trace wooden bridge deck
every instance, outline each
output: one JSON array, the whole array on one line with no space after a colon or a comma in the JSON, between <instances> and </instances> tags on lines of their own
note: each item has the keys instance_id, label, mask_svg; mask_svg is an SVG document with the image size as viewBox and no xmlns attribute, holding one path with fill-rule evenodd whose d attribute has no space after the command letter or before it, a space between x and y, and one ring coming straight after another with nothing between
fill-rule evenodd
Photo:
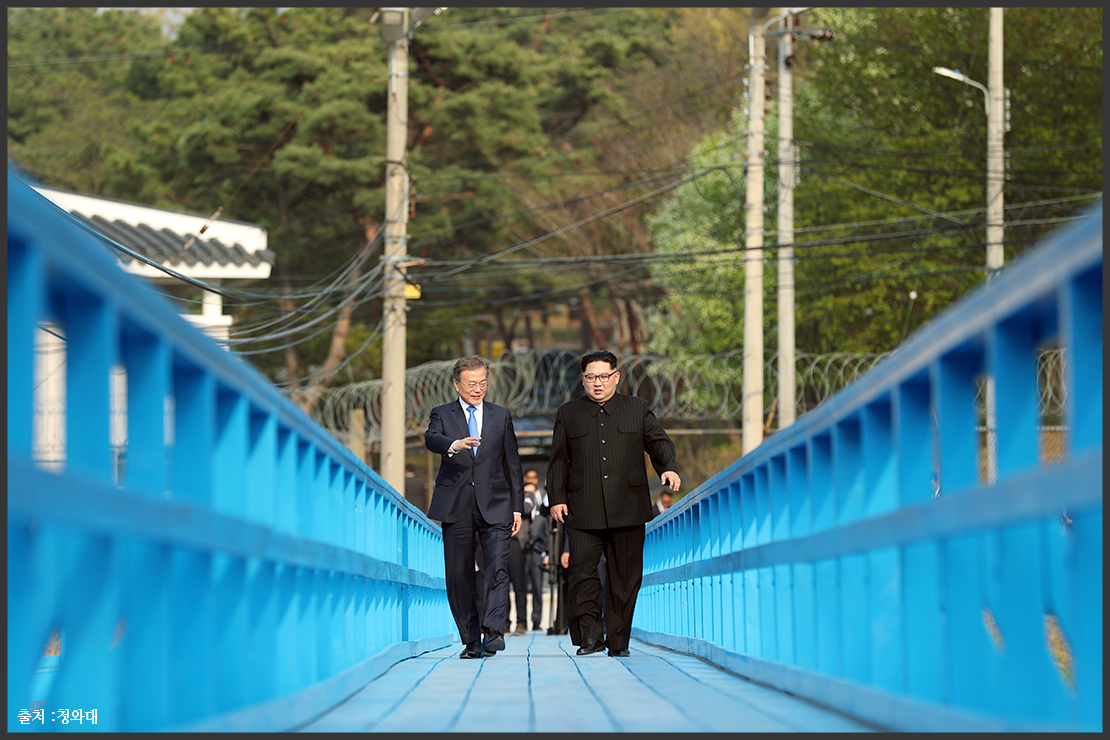
<instances>
[{"instance_id":1,"label":"wooden bridge deck","mask_svg":"<svg viewBox=\"0 0 1110 740\"><path fill-rule=\"evenodd\" d=\"M533 632L523 636L506 636L507 649L484 660L459 660L460 645L431 651L398 663L338 707L303 727L301 731L374 732L771 732L856 732L876 729L803 700L733 675L697 658L633 640L630 658L612 659L603 652L578 658L569 637Z\"/></svg>"}]
</instances>

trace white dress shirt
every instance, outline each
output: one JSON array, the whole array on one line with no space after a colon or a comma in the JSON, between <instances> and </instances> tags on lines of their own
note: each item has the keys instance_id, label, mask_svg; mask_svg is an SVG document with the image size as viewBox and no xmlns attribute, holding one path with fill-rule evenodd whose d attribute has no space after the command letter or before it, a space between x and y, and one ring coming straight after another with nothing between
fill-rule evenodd
<instances>
[{"instance_id":1,"label":"white dress shirt","mask_svg":"<svg viewBox=\"0 0 1110 740\"><path fill-rule=\"evenodd\" d=\"M480 438L483 422L483 404L479 403L475 408L474 416L478 430L477 434ZM462 408L465 418L469 421L470 413L468 409L471 404L459 397L459 402ZM448 457L452 456L458 452L454 449L454 443L452 443L452 449L449 450ZM454 440L457 442L460 440Z\"/></svg>"}]
</instances>

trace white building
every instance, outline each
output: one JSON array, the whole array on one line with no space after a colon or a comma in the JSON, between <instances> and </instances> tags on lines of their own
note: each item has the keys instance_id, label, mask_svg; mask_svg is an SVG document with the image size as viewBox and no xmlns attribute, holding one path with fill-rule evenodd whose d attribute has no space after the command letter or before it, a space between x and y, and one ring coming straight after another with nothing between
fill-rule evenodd
<instances>
[{"instance_id":1,"label":"white building","mask_svg":"<svg viewBox=\"0 0 1110 740\"><path fill-rule=\"evenodd\" d=\"M217 286L228 280L269 278L275 254L267 248L267 231L257 224L221 219L213 220L201 237L200 232L208 217L34 185L36 191L98 232L149 259L186 276ZM36 344L34 459L46 468L59 468L65 465L66 433L65 396L65 369L66 347L63 328L48 324L40 327ZM180 314L215 340L227 340L233 317L223 314L222 295L202 290L200 312ZM122 471L126 447L126 376L121 365L113 373L111 391L112 414L111 439L118 473ZM165 288L185 283L105 243L105 248L113 252L121 268ZM167 435L172 434L172 426L167 424Z\"/></svg>"},{"instance_id":2,"label":"white building","mask_svg":"<svg viewBox=\"0 0 1110 740\"><path fill-rule=\"evenodd\" d=\"M198 234L209 217L35 185L34 189L61 208L106 236L150 259L188 277L218 286L226 280L247 279L267 279L270 275L275 255L267 247L267 231L257 224L221 219L213 220L202 237ZM232 317L222 314L222 295L204 290L201 313L183 313L184 317L214 338L226 340ZM181 281L118 250L113 250L124 271L144 277L161 286L182 285Z\"/></svg>"}]
</instances>

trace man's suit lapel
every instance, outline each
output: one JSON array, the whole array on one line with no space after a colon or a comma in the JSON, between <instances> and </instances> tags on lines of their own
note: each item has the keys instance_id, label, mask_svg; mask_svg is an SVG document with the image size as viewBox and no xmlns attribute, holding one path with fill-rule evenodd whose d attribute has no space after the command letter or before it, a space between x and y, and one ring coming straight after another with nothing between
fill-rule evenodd
<instances>
[{"instance_id":1,"label":"man's suit lapel","mask_svg":"<svg viewBox=\"0 0 1110 740\"><path fill-rule=\"evenodd\" d=\"M461 439L470 436L466 416L457 398L451 405L451 409L450 416L455 426L456 439Z\"/></svg>"},{"instance_id":2,"label":"man's suit lapel","mask_svg":"<svg viewBox=\"0 0 1110 740\"><path fill-rule=\"evenodd\" d=\"M483 417L481 435L483 442L479 449L479 457L481 454L481 447L486 447L487 450L493 449L492 441L495 439L500 439L501 429L500 419L496 415L493 405L488 402L483 401L482 409ZM490 440L489 446L486 445L486 440Z\"/></svg>"}]
</instances>

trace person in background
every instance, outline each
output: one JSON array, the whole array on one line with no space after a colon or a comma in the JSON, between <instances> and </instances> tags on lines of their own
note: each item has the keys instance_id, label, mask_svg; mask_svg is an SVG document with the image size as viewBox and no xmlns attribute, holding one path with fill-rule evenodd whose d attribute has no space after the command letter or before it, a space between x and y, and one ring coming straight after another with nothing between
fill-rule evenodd
<instances>
[{"instance_id":1,"label":"person in background","mask_svg":"<svg viewBox=\"0 0 1110 740\"><path fill-rule=\"evenodd\" d=\"M671 491L664 489L659 495L653 507L655 511L654 516L657 516L665 512L672 505L673 499Z\"/></svg>"},{"instance_id":2,"label":"person in background","mask_svg":"<svg viewBox=\"0 0 1110 740\"><path fill-rule=\"evenodd\" d=\"M522 524L518 532L514 535L508 561L509 578L514 598L510 600L506 593L506 614L507 618L506 631L507 635L512 623L510 618L515 601L516 626L512 633L518 636L527 634L527 617L528 569L531 535L532 515L535 510L535 485L525 482L524 487L524 509L522 513Z\"/></svg>"},{"instance_id":3,"label":"person in background","mask_svg":"<svg viewBox=\"0 0 1110 740\"><path fill-rule=\"evenodd\" d=\"M543 595L544 573L547 565L544 561L547 555L549 526L547 512L539 488L534 488L534 506L523 514L525 518L531 517L530 536L526 552L525 575L529 590L532 595L531 621L533 631L541 630L543 611ZM525 508L529 509L528 498L529 484L525 482L526 499Z\"/></svg>"}]
</instances>

